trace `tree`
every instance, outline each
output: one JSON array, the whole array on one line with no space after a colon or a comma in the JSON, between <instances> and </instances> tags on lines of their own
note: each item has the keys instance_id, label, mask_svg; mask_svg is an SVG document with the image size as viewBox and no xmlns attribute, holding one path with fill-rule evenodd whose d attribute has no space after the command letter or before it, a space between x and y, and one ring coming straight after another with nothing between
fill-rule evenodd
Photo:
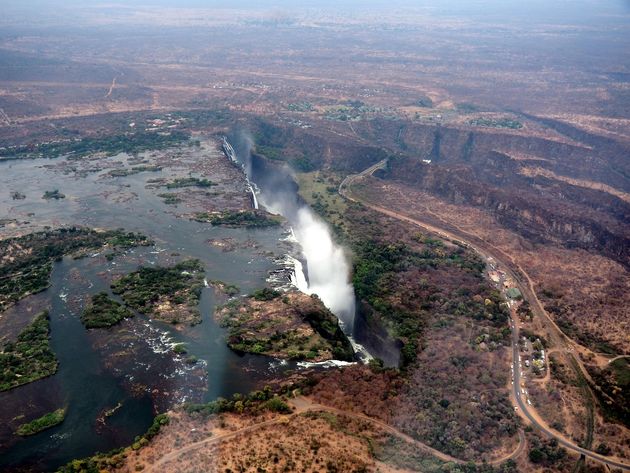
<instances>
[{"instance_id":1,"label":"tree","mask_svg":"<svg viewBox=\"0 0 630 473\"><path fill-rule=\"evenodd\" d=\"M529 453L529 459L534 463L542 463L546 458L546 456L543 451L537 448L532 448Z\"/></svg>"},{"instance_id":2,"label":"tree","mask_svg":"<svg viewBox=\"0 0 630 473\"><path fill-rule=\"evenodd\" d=\"M600 443L597 448L596 451L598 454L604 455L608 455L611 453L611 449L604 443Z\"/></svg>"}]
</instances>

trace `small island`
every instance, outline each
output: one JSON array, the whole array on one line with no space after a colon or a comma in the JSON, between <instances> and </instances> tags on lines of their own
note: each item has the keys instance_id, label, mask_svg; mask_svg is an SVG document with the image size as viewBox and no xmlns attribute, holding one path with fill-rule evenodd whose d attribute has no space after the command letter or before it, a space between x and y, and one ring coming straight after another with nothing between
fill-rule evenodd
<instances>
[{"instance_id":1,"label":"small island","mask_svg":"<svg viewBox=\"0 0 630 473\"><path fill-rule=\"evenodd\" d=\"M34 435L45 430L60 424L65 419L66 409L64 408L60 408L32 421L19 426L16 433L21 436L27 436Z\"/></svg>"},{"instance_id":2,"label":"small island","mask_svg":"<svg viewBox=\"0 0 630 473\"><path fill-rule=\"evenodd\" d=\"M43 311L37 315L32 323L19 334L16 341L6 343L0 353L0 392L52 375L57 371L58 362L50 346L49 339L50 331L48 311Z\"/></svg>"},{"instance_id":3,"label":"small island","mask_svg":"<svg viewBox=\"0 0 630 473\"><path fill-rule=\"evenodd\" d=\"M57 189L56 189L52 191L46 191L42 197L42 199L49 200L53 199L55 200L64 199L66 196Z\"/></svg>"},{"instance_id":4,"label":"small island","mask_svg":"<svg viewBox=\"0 0 630 473\"><path fill-rule=\"evenodd\" d=\"M136 174L143 172L158 172L162 170L162 166L150 166L145 165L141 166L136 166L129 169L113 169L106 174L110 177L124 177Z\"/></svg>"},{"instance_id":5,"label":"small island","mask_svg":"<svg viewBox=\"0 0 630 473\"><path fill-rule=\"evenodd\" d=\"M157 196L163 199L163 202L168 205L174 205L178 204L182 202L182 199L175 193L161 193L157 195Z\"/></svg>"},{"instance_id":6,"label":"small island","mask_svg":"<svg viewBox=\"0 0 630 473\"><path fill-rule=\"evenodd\" d=\"M266 288L255 292L243 301L235 300L230 302L217 311L216 317L223 326L229 329L228 346L238 352L259 354L281 359L318 361L337 360L350 361L354 360L354 353L351 345L339 326L337 318L327 309L316 295L307 295L296 291L285 293L281 293L272 289Z\"/></svg>"},{"instance_id":7,"label":"small island","mask_svg":"<svg viewBox=\"0 0 630 473\"><path fill-rule=\"evenodd\" d=\"M91 297L91 303L86 307L81 316L81 320L86 328L107 328L117 324L124 319L133 317L134 313L130 310L118 302L114 300L105 292L101 292Z\"/></svg>"},{"instance_id":8,"label":"small island","mask_svg":"<svg viewBox=\"0 0 630 473\"><path fill-rule=\"evenodd\" d=\"M186 178L175 178L172 182L168 182L165 186L169 189L181 188L188 187L202 187L200 188L210 187L217 184L207 179L203 178L188 177Z\"/></svg>"},{"instance_id":9,"label":"small island","mask_svg":"<svg viewBox=\"0 0 630 473\"><path fill-rule=\"evenodd\" d=\"M193 259L180 262L172 267L144 267L117 280L111 286L113 293L121 296L127 306L150 317L176 325L182 323L193 325L201 323L201 315L197 307L201 291L204 286L204 266L199 260Z\"/></svg>"},{"instance_id":10,"label":"small island","mask_svg":"<svg viewBox=\"0 0 630 473\"><path fill-rule=\"evenodd\" d=\"M197 213L193 219L200 222L208 222L216 226L223 226L231 228L245 227L246 228L261 228L279 226L282 222L282 217L270 214L266 212L258 210L246 210L244 211L226 211L219 213Z\"/></svg>"}]
</instances>

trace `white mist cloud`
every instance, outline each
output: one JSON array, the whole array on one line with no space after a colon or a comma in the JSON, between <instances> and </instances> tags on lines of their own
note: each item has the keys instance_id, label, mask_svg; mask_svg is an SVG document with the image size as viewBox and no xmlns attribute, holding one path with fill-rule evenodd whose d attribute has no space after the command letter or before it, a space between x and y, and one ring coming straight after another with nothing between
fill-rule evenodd
<instances>
[{"instance_id":1,"label":"white mist cloud","mask_svg":"<svg viewBox=\"0 0 630 473\"><path fill-rule=\"evenodd\" d=\"M298 287L301 291L310 294L317 294L327 308L333 312L349 329L353 327L355 311L355 296L353 287L350 282L351 267L342 248L333 241L330 231L326 224L317 217L308 206L300 206L296 213L292 207L292 203L281 200L264 189L261 196L261 201L268 211L288 217L296 239L302 248L302 254L307 265L306 274L306 282L298 274L295 279L301 281ZM296 271L302 270L302 264L296 265Z\"/></svg>"},{"instance_id":2,"label":"white mist cloud","mask_svg":"<svg viewBox=\"0 0 630 473\"><path fill-rule=\"evenodd\" d=\"M303 207L298 211L296 225L294 231L297 239L301 244L304 258L307 262L308 282L308 292L317 294L325 305L345 323L352 327L355 308L355 299L353 287L349 282L350 268L349 264L342 248L333 241L328 227L316 217L309 208Z\"/></svg>"},{"instance_id":3,"label":"white mist cloud","mask_svg":"<svg viewBox=\"0 0 630 473\"><path fill-rule=\"evenodd\" d=\"M354 323L355 307L355 299L354 290L350 282L351 267L342 248L334 242L329 228L322 220L318 218L308 206L298 200L295 189L289 183L293 184L290 169L286 165L282 167L270 166L269 170L259 170L256 177L252 176L251 150L253 146L253 139L247 131L241 130L240 134L239 159L243 161L246 172L250 179L258 184L260 188L259 200L268 211L282 215L288 220L293 229L296 238L302 248L303 258L306 262L306 280L297 273L295 280L300 290L309 294L317 294L327 308L333 312L351 331ZM302 265L296 263L296 271L301 271Z\"/></svg>"}]
</instances>

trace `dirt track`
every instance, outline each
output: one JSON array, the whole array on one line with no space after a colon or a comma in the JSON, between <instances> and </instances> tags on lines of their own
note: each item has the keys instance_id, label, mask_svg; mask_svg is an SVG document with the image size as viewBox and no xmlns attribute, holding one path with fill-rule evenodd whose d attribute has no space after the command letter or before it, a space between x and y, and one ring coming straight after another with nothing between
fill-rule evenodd
<instances>
[{"instance_id":1,"label":"dirt track","mask_svg":"<svg viewBox=\"0 0 630 473\"><path fill-rule=\"evenodd\" d=\"M407 435L386 423L366 415L342 410L324 405L313 403L309 398L299 397L289 401L295 411L288 415L280 415L273 419L248 426L235 431L215 436L195 442L168 453L162 457L158 461L147 467L144 471L149 472L156 472L163 471L159 468L171 461L175 461L183 454L227 440L256 430L260 428L284 422L288 419L309 412L327 412L369 422L377 426L384 431L412 444L422 451L448 463L466 464L466 462L443 453ZM519 443L516 449L508 455L492 461L488 464L498 465L510 459L514 459L521 455L525 448L525 438L523 432L519 430Z\"/></svg>"}]
</instances>

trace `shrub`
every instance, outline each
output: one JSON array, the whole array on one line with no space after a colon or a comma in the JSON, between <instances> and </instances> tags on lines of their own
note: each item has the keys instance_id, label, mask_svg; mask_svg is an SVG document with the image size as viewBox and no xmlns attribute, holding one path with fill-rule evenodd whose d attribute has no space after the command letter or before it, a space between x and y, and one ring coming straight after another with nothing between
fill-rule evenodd
<instances>
[{"instance_id":1,"label":"shrub","mask_svg":"<svg viewBox=\"0 0 630 473\"><path fill-rule=\"evenodd\" d=\"M287 403L277 396L275 396L267 401L264 407L273 412L284 413L290 413L291 410Z\"/></svg>"}]
</instances>

